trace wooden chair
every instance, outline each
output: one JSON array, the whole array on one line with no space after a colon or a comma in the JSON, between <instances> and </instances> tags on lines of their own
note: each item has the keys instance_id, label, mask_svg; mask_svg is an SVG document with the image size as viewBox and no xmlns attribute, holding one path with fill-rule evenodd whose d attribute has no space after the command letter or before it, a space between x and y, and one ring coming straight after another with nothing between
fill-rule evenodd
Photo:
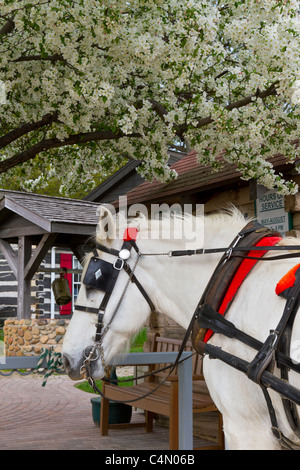
<instances>
[{"instance_id":1,"label":"wooden chair","mask_svg":"<svg viewBox=\"0 0 300 470\"><path fill-rule=\"evenodd\" d=\"M172 451L178 449L178 380L177 369L175 369L162 386L146 397L127 404L145 410L145 423L141 424L145 426L147 432L153 432L153 421L154 415L159 414L169 417L169 447ZM202 370L202 358L197 353L193 357L193 391L193 413L205 413L213 411L218 413L218 443L212 443L212 445L207 447L201 447L198 449L224 449L224 439L222 427L222 416L217 409L210 396L203 377ZM107 398L126 402L128 400L137 399L156 388L159 382L165 379L169 373L168 369L167 371L160 372L131 387L122 387L103 382L103 393ZM155 333L151 341L151 352L177 352L181 345L181 341L169 338L164 338ZM109 425L109 400L102 398L101 404L100 427L100 431L101 435L107 435L109 428L124 427L132 426L137 424ZM165 364L153 364L149 366L149 372L153 372L158 370L165 366ZM186 351L193 351L192 344L188 343L185 348Z\"/></svg>"}]
</instances>

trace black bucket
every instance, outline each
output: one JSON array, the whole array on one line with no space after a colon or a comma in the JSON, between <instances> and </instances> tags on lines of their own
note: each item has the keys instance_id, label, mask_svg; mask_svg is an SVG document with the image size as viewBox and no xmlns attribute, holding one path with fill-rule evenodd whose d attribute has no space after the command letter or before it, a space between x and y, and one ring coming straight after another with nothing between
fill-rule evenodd
<instances>
[{"instance_id":1,"label":"black bucket","mask_svg":"<svg viewBox=\"0 0 300 470\"><path fill-rule=\"evenodd\" d=\"M132 414L132 407L124 403L118 403L113 401L109 401L109 424L130 423ZM94 424L99 427L100 425L101 398L102 397L91 397L92 409L92 413Z\"/></svg>"}]
</instances>

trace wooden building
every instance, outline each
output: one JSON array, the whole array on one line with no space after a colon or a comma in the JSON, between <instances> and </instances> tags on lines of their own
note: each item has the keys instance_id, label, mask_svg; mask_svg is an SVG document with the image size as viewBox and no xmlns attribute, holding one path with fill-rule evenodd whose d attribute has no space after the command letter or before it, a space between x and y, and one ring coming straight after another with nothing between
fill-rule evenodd
<instances>
[{"instance_id":1,"label":"wooden building","mask_svg":"<svg viewBox=\"0 0 300 470\"><path fill-rule=\"evenodd\" d=\"M179 153L177 157L175 152L171 156L170 165L178 174L178 178L170 183L163 184L156 181L152 183L145 182L135 173L136 162L130 162L120 170L85 197L86 200L101 203L111 203L118 211L120 196L126 196L128 207L134 204L144 204L149 210L148 215L152 215L150 209L152 204L180 204L184 209L184 204L192 204L195 208L197 204L204 204L204 213L209 213L223 209L232 204L236 206L246 215L255 216L266 225L271 225L283 233L286 233L293 229L300 230L300 215L296 205L299 195L284 197L274 191L269 191L265 188L257 185L254 180L247 181L241 180L241 175L234 164L230 164L221 159L222 169L217 172L197 162L196 152L192 151L188 154ZM273 164L276 171L284 174L287 179L291 179L300 184L300 177L294 168L294 164L290 164L282 155L276 155L270 160ZM278 212L287 212L285 223L283 227L277 215L272 217L276 208L282 210ZM270 211L266 211L264 215L260 213L261 202L266 201L276 199L273 204L269 203ZM271 217L266 217L267 212L271 212ZM267 208L265 203L263 209Z\"/></svg>"},{"instance_id":2,"label":"wooden building","mask_svg":"<svg viewBox=\"0 0 300 470\"><path fill-rule=\"evenodd\" d=\"M119 197L125 195L133 189L144 183L143 178L135 171L140 164L140 162L136 160L132 160L127 163L121 168L88 194L84 199L94 202L107 203L113 204ZM171 166L183 158L187 154L177 151L169 151L169 165Z\"/></svg>"},{"instance_id":3,"label":"wooden building","mask_svg":"<svg viewBox=\"0 0 300 470\"><path fill-rule=\"evenodd\" d=\"M92 202L44 196L12 191L0 190L0 250L2 254L0 260L1 264L0 279L0 318L4 319L10 316L18 316L18 318L29 318L32 313L39 313L51 317L51 281L55 278L55 273L49 270L55 270L58 276L62 266L68 269L69 283L72 287L73 274L77 275L79 266L86 250L90 250L98 221L98 204ZM72 304L59 310L56 306L56 312L52 312L53 318L56 314L72 314ZM75 270L73 264L74 258L76 262Z\"/></svg>"},{"instance_id":4,"label":"wooden building","mask_svg":"<svg viewBox=\"0 0 300 470\"><path fill-rule=\"evenodd\" d=\"M208 167L198 163L196 152L192 151L171 166L179 174L176 180L166 184L145 182L132 189L126 194L128 207L132 204L141 203L149 207L153 204L161 204L166 203L170 206L175 203L183 204L203 204L205 213L209 213L223 209L230 204L237 206L245 215L256 216L258 206L257 201L261 194L265 194L269 191L265 188L257 186L255 180L245 181L241 179L241 175L237 169L236 165L226 162L220 158L222 162L222 169L217 172L215 172ZM300 184L300 178L294 170L294 165L290 164L280 154L271 159L276 171L284 173L286 179L292 179ZM294 197L281 198L284 207L292 208ZM118 208L118 200L116 199L113 204ZM294 222L298 223L297 217ZM97 202L101 202L100 198Z\"/></svg>"}]
</instances>

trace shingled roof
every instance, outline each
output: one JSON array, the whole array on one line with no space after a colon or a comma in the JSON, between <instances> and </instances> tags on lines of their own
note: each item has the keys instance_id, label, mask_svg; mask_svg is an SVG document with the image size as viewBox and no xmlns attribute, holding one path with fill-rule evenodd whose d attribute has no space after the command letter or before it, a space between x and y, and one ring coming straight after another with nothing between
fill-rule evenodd
<instances>
[{"instance_id":1,"label":"shingled roof","mask_svg":"<svg viewBox=\"0 0 300 470\"><path fill-rule=\"evenodd\" d=\"M85 201L38 195L23 192L0 190L0 249L18 283L18 297L17 308L18 318L30 318L31 312L31 282L40 265L49 251L53 246L70 249L80 262L85 255L87 245L93 245L93 238L96 232L96 226L98 222L98 212L99 204Z\"/></svg>"},{"instance_id":2,"label":"shingled roof","mask_svg":"<svg viewBox=\"0 0 300 470\"><path fill-rule=\"evenodd\" d=\"M216 172L207 166L200 164L197 160L197 153L193 151L170 167L178 172L178 178L172 182L163 184L156 181L152 183L144 182L126 194L127 198L127 204L130 205L136 203L148 203L162 201L169 197L176 195L181 195L196 192L202 192L241 181L241 175L236 165L228 163L220 157L222 164L222 169ZM270 160L276 169L286 168L287 160L281 155L276 155ZM115 201L115 205L118 206L118 201Z\"/></svg>"},{"instance_id":3,"label":"shingled roof","mask_svg":"<svg viewBox=\"0 0 300 470\"><path fill-rule=\"evenodd\" d=\"M21 235L22 231L21 227L27 227L27 234L29 234L29 226L34 228L32 234L45 233L53 233L74 235L74 237L94 235L99 218L98 212L99 204L87 201L69 199L65 198L47 196L15 191L0 190L0 237L8 234L9 228L14 237L18 226Z\"/></svg>"}]
</instances>

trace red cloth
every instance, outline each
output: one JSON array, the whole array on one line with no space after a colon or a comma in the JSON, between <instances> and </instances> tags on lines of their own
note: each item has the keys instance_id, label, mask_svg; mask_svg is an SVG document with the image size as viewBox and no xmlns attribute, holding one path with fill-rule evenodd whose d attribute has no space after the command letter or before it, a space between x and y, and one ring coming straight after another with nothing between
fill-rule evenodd
<instances>
[{"instance_id":1,"label":"red cloth","mask_svg":"<svg viewBox=\"0 0 300 470\"><path fill-rule=\"evenodd\" d=\"M238 289L247 275L254 266L259 260L244 259L238 269L226 293L220 308L218 312L224 315L230 303L233 299L236 294ZM265 237L256 244L256 246L272 246L277 244L281 239L280 237ZM268 251L256 251L252 250L247 256L261 257ZM208 329L204 338L204 342L206 342L212 337L213 331Z\"/></svg>"},{"instance_id":2,"label":"red cloth","mask_svg":"<svg viewBox=\"0 0 300 470\"><path fill-rule=\"evenodd\" d=\"M60 266L65 268L68 269L72 269L72 254L64 253L63 252L60 256ZM72 302L67 303L69 304L59 306L59 311L60 315L70 315L72 312ZM67 272L66 277L68 281L71 294L72 296L72 274Z\"/></svg>"},{"instance_id":3,"label":"red cloth","mask_svg":"<svg viewBox=\"0 0 300 470\"><path fill-rule=\"evenodd\" d=\"M136 241L137 237L138 229L134 227L129 227L124 231L123 240L124 241L128 241L132 240Z\"/></svg>"},{"instance_id":4,"label":"red cloth","mask_svg":"<svg viewBox=\"0 0 300 470\"><path fill-rule=\"evenodd\" d=\"M294 285L296 279L295 275L296 271L300 268L300 264L299 264L295 266L290 270L288 272L278 283L275 290L276 294L279 295L283 293L286 289L288 289Z\"/></svg>"}]
</instances>

